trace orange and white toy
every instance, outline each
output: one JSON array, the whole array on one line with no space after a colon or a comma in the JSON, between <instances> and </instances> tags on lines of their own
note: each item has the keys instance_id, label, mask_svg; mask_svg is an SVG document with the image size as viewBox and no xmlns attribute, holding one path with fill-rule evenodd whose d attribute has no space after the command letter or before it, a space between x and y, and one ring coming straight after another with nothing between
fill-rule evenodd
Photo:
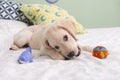
<instances>
[{"instance_id":1,"label":"orange and white toy","mask_svg":"<svg viewBox=\"0 0 120 80\"><path fill-rule=\"evenodd\" d=\"M93 50L92 55L95 57L102 59L107 57L108 55L108 50L103 46L96 46Z\"/></svg>"}]
</instances>

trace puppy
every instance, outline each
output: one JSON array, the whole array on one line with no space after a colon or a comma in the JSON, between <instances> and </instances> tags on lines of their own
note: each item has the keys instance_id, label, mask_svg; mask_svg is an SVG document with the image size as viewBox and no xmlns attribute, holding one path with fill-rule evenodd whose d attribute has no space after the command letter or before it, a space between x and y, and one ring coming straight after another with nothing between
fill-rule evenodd
<instances>
[{"instance_id":1,"label":"puppy","mask_svg":"<svg viewBox=\"0 0 120 80\"><path fill-rule=\"evenodd\" d=\"M78 39L76 33L76 27L74 22L70 20L66 19L65 20L61 20L56 22L56 23L44 26L38 25L28 27L17 33L14 37L14 46L13 44L12 49L16 50L23 47L24 45L28 44L31 48L36 49L37 49L41 52L38 53L41 55L46 55L50 57L55 60L59 60L70 59L74 57L76 57L80 55L82 49L78 43L77 44ZM89 51L92 49L86 49L89 47L83 47L84 50Z\"/></svg>"}]
</instances>

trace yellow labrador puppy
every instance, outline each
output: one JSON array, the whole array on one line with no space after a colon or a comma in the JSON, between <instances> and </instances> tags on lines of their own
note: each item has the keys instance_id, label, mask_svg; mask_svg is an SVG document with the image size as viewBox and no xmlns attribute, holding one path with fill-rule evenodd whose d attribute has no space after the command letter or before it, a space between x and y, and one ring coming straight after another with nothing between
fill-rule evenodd
<instances>
[{"instance_id":1,"label":"yellow labrador puppy","mask_svg":"<svg viewBox=\"0 0 120 80\"><path fill-rule=\"evenodd\" d=\"M24 29L15 35L14 40L14 46L13 44L12 49L18 49L22 47L27 44L31 47L31 48L40 50L40 55L45 55L49 56L53 59L58 60L71 59L71 58L79 56L81 52L81 48L78 44L77 41L78 41L76 33L76 27L74 23L75 22L71 22L73 21L66 19L68 20L64 20L58 21L56 23L49 25L44 26L38 25L32 26ZM89 48L85 46L86 47L81 47L85 50L90 51L92 50L90 49Z\"/></svg>"}]
</instances>

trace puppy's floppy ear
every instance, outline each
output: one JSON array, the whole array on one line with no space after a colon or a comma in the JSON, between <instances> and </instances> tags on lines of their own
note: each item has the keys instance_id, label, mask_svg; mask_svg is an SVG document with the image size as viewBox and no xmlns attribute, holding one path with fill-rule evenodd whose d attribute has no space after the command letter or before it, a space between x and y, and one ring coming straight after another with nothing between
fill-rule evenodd
<instances>
[{"instance_id":1,"label":"puppy's floppy ear","mask_svg":"<svg viewBox=\"0 0 120 80\"><path fill-rule=\"evenodd\" d=\"M76 26L74 22L68 19L64 19L66 20L57 21L57 27L60 28L64 29L65 30L76 40L78 40L76 34Z\"/></svg>"},{"instance_id":2,"label":"puppy's floppy ear","mask_svg":"<svg viewBox=\"0 0 120 80\"><path fill-rule=\"evenodd\" d=\"M45 48L49 49L53 49L51 45L49 44L48 40L45 40L44 47L45 45Z\"/></svg>"}]
</instances>

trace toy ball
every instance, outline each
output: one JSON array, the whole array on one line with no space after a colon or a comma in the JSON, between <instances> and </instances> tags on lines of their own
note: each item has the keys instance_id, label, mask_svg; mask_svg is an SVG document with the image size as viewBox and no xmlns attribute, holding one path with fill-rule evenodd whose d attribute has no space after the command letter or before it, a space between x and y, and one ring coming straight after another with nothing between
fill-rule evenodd
<instances>
[{"instance_id":1,"label":"toy ball","mask_svg":"<svg viewBox=\"0 0 120 80\"><path fill-rule=\"evenodd\" d=\"M93 56L101 59L106 58L108 55L108 50L103 46L98 46L94 48L92 54Z\"/></svg>"},{"instance_id":2,"label":"toy ball","mask_svg":"<svg viewBox=\"0 0 120 80\"><path fill-rule=\"evenodd\" d=\"M31 48L27 48L24 52L21 52L23 53L19 56L18 63L20 63L20 64L33 62L32 57L32 55Z\"/></svg>"},{"instance_id":3,"label":"toy ball","mask_svg":"<svg viewBox=\"0 0 120 80\"><path fill-rule=\"evenodd\" d=\"M59 1L57 0L46 0L46 2L48 2L50 4L54 4Z\"/></svg>"}]
</instances>

